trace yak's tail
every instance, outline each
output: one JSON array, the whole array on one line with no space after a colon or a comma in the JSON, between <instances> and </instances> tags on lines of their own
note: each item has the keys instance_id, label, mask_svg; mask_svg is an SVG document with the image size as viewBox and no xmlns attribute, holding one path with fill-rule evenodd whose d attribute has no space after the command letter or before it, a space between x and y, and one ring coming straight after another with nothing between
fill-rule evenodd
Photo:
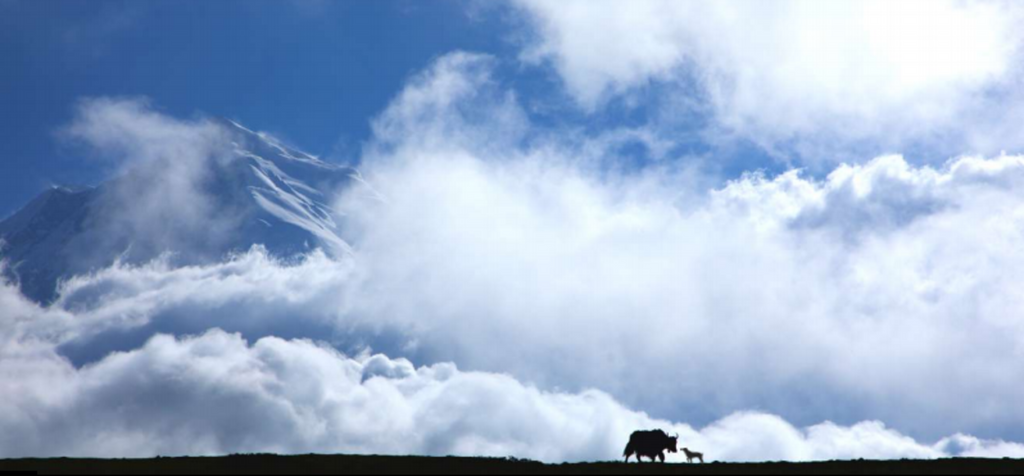
<instances>
[{"instance_id":1,"label":"yak's tail","mask_svg":"<svg viewBox=\"0 0 1024 476\"><path fill-rule=\"evenodd\" d=\"M629 456L634 453L633 444L632 440L628 442L624 450L623 456L627 458L627 460Z\"/></svg>"}]
</instances>

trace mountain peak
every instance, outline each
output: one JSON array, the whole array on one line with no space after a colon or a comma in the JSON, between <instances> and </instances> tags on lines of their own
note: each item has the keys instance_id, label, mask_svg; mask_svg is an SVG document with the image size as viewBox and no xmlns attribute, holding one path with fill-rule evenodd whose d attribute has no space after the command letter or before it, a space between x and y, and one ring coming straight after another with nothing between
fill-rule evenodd
<instances>
[{"instance_id":1,"label":"mountain peak","mask_svg":"<svg viewBox=\"0 0 1024 476\"><path fill-rule=\"evenodd\" d=\"M261 149L269 155L281 159L300 162L327 169L340 169L345 167L326 162L314 155L299 150L286 144L276 137L268 133L251 130L240 123L230 119L217 120L231 131L238 134L246 144L235 143L236 147L253 147Z\"/></svg>"},{"instance_id":2,"label":"mountain peak","mask_svg":"<svg viewBox=\"0 0 1024 476\"><path fill-rule=\"evenodd\" d=\"M359 177L356 169L329 163L288 146L268 134L253 131L232 120L218 120L232 132L232 149L201 163L202 171L191 171L190 185L184 189L189 197L170 196L181 189L167 186L183 179L165 170L134 169L97 187L57 185L50 188L13 215L0 223L0 238L5 244L0 254L9 264L6 274L20 283L26 296L47 303L55 298L56 283L62 278L108 266L117 258L129 263L145 262L170 251L181 264L198 264L218 261L229 255L261 244L272 254L284 257L320 248L337 257L352 251L342 238L331 205L334 195Z\"/></svg>"}]
</instances>

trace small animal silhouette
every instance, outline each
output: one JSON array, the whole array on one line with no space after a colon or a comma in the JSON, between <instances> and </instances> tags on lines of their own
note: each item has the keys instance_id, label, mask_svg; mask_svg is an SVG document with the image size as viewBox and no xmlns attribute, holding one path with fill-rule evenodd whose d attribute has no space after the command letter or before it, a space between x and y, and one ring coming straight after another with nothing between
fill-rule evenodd
<instances>
[{"instance_id":1,"label":"small animal silhouette","mask_svg":"<svg viewBox=\"0 0 1024 476\"><path fill-rule=\"evenodd\" d=\"M687 458L688 463L692 463L696 459L697 459L704 464L703 453L690 451L689 449L684 447L682 450Z\"/></svg>"}]
</instances>

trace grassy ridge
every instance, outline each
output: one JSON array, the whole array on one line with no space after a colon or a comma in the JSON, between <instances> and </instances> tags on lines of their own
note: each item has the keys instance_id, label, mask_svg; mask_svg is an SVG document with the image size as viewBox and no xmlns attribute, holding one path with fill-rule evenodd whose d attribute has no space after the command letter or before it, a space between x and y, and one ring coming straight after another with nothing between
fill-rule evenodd
<instances>
[{"instance_id":1,"label":"grassy ridge","mask_svg":"<svg viewBox=\"0 0 1024 476\"><path fill-rule=\"evenodd\" d=\"M604 474L958 474L966 472L988 474L1024 474L1024 460L969 459L870 461L838 461L807 463L721 463L699 464L621 463L589 463L549 465L531 461L488 458L317 455L280 456L271 455L234 455L223 457L197 457L138 459L34 459L0 460L0 471L28 471L43 474L172 474L191 473L214 474L351 474L375 473L398 474Z\"/></svg>"}]
</instances>

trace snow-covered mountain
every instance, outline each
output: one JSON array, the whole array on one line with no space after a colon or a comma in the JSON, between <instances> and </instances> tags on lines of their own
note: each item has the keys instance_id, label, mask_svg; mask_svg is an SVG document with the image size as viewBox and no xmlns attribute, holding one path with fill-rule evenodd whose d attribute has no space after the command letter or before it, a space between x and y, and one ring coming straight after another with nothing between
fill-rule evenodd
<instances>
[{"instance_id":1,"label":"snow-covered mountain","mask_svg":"<svg viewBox=\"0 0 1024 476\"><path fill-rule=\"evenodd\" d=\"M338 257L351 251L341 236L330 203L336 192L361 179L355 169L331 164L285 146L267 134L257 133L231 121L218 121L230 139L230 146L197 166L204 168L192 174L191 197L160 196L160 183L174 179L151 164L138 166L97 187L52 187L0 224L0 257L7 262L5 274L19 283L25 295L39 302L52 302L60 279L111 265L116 260L137 264L165 254L177 264L208 263L260 243L273 254L284 257L318 248Z\"/></svg>"}]
</instances>

